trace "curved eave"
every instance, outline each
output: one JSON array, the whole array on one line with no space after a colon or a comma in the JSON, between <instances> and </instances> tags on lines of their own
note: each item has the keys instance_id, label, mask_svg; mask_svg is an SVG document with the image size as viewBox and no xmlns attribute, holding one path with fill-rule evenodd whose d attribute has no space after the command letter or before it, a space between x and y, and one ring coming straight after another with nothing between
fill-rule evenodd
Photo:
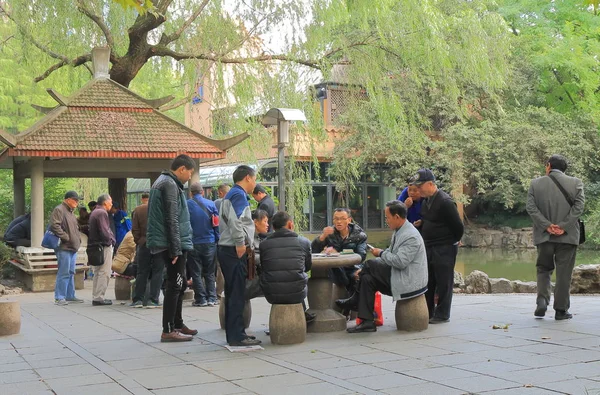
<instances>
[{"instance_id":1,"label":"curved eave","mask_svg":"<svg viewBox=\"0 0 600 395\"><path fill-rule=\"evenodd\" d=\"M195 159L200 159L217 160L225 157L225 153L189 152L185 151L171 152L129 152L107 151L61 151L39 150L21 150L13 148L8 148L8 156L40 157L61 158L84 158L117 159L171 159L180 154L185 154Z\"/></svg>"}]
</instances>

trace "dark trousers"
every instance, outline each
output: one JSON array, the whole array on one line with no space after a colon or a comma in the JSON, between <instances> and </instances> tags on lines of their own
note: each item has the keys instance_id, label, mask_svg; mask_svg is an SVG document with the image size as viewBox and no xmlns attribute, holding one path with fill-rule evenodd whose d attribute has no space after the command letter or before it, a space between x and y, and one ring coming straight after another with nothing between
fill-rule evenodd
<instances>
[{"instance_id":1,"label":"dark trousers","mask_svg":"<svg viewBox=\"0 0 600 395\"><path fill-rule=\"evenodd\" d=\"M167 276L163 308L163 332L168 333L183 327L182 309L183 295L187 285L186 280L186 267L187 251L183 253L173 265L171 262L172 261L167 250L163 252L153 255L153 260L159 261L166 268Z\"/></svg>"},{"instance_id":2,"label":"dark trousers","mask_svg":"<svg viewBox=\"0 0 600 395\"><path fill-rule=\"evenodd\" d=\"M450 318L454 281L454 270L458 249L458 245L441 245L437 246L427 246L426 249L428 268L428 289L425 295L429 312L429 317L445 320ZM435 295L438 294L438 302L436 307L435 303Z\"/></svg>"},{"instance_id":3,"label":"dark trousers","mask_svg":"<svg viewBox=\"0 0 600 395\"><path fill-rule=\"evenodd\" d=\"M216 294L215 270L216 262L215 258L216 250L216 245L213 243L205 243L203 244L194 244L194 250L188 254L188 267L193 281L194 297L195 301L200 303L207 302L216 302L217 299Z\"/></svg>"},{"instance_id":4,"label":"dark trousers","mask_svg":"<svg viewBox=\"0 0 600 395\"><path fill-rule=\"evenodd\" d=\"M332 268L328 269L328 275L334 284L345 287L348 293L350 297L356 290L356 285L355 274L359 267L353 266L349 267Z\"/></svg>"},{"instance_id":5,"label":"dark trousers","mask_svg":"<svg viewBox=\"0 0 600 395\"><path fill-rule=\"evenodd\" d=\"M228 343L237 342L246 338L243 317L243 311L245 304L245 289L247 273L247 255L245 254L239 259L235 247L227 246L218 246L218 257L223 275L225 280L225 320L226 338Z\"/></svg>"},{"instance_id":6,"label":"dark trousers","mask_svg":"<svg viewBox=\"0 0 600 395\"><path fill-rule=\"evenodd\" d=\"M378 291L386 295L392 295L391 286L391 266L379 262L375 260L367 260L364 264L359 276L358 290L359 294L358 317L363 320L374 321L374 313L375 293Z\"/></svg>"},{"instance_id":7,"label":"dark trousers","mask_svg":"<svg viewBox=\"0 0 600 395\"><path fill-rule=\"evenodd\" d=\"M158 303L160 290L163 280L163 271L165 267L164 263L159 259L154 259L148 247L144 244L138 245L136 249L136 260L138 264L134 294L132 298L133 302L139 301L143 301L146 290L148 280L150 279L150 298L153 302Z\"/></svg>"},{"instance_id":8,"label":"dark trousers","mask_svg":"<svg viewBox=\"0 0 600 395\"><path fill-rule=\"evenodd\" d=\"M537 287L538 291L537 302L539 303L541 299L545 300L546 304L549 304L551 292L551 275L556 268L556 281L554 293L554 309L558 311L567 311L570 307L570 289L572 274L576 258L577 246L569 244L549 242L545 242L537 246L538 256L536 264L537 276Z\"/></svg>"}]
</instances>

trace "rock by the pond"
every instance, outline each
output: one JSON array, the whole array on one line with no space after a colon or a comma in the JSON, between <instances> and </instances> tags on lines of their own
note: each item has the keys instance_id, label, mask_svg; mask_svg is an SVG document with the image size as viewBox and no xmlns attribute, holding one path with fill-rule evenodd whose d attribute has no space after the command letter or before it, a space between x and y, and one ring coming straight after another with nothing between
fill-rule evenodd
<instances>
[{"instance_id":1,"label":"rock by the pond","mask_svg":"<svg viewBox=\"0 0 600 395\"><path fill-rule=\"evenodd\" d=\"M454 271L454 288L464 288L465 284L464 278L462 274L460 272Z\"/></svg>"},{"instance_id":2,"label":"rock by the pond","mask_svg":"<svg viewBox=\"0 0 600 395\"><path fill-rule=\"evenodd\" d=\"M574 268L571 283L571 293L600 293L600 267L599 263L594 265L581 265Z\"/></svg>"},{"instance_id":3,"label":"rock by the pond","mask_svg":"<svg viewBox=\"0 0 600 395\"><path fill-rule=\"evenodd\" d=\"M507 279L503 278L491 278L489 280L491 292L492 293L496 294L497 293L512 293L513 291L513 287L511 281Z\"/></svg>"},{"instance_id":4,"label":"rock by the pond","mask_svg":"<svg viewBox=\"0 0 600 395\"><path fill-rule=\"evenodd\" d=\"M524 282L520 280L516 280L512 282L513 284L513 292L518 293L537 293L537 286L536 282L530 281L532 282Z\"/></svg>"},{"instance_id":5,"label":"rock by the pond","mask_svg":"<svg viewBox=\"0 0 600 395\"><path fill-rule=\"evenodd\" d=\"M0 294L3 294L5 290L5 289L4 285L1 285L0 283Z\"/></svg>"},{"instance_id":6,"label":"rock by the pond","mask_svg":"<svg viewBox=\"0 0 600 395\"><path fill-rule=\"evenodd\" d=\"M468 275L465 279L466 291L468 293L490 293L490 283L489 278L487 274L481 271L475 270Z\"/></svg>"}]
</instances>

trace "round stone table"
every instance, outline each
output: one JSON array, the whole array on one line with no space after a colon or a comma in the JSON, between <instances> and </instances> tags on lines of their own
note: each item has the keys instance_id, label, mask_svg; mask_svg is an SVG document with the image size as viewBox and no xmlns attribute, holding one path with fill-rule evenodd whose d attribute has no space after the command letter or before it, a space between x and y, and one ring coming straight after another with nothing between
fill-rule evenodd
<instances>
[{"instance_id":1,"label":"round stone table","mask_svg":"<svg viewBox=\"0 0 600 395\"><path fill-rule=\"evenodd\" d=\"M355 265L361 263L361 257L357 254L343 254L336 256L323 256L323 254L313 254L312 259L312 263L311 276L308 282L308 296L309 308L308 312L313 313L317 316L314 321L308 324L307 329L308 332L324 332L341 331L346 329L346 317L332 309L332 294L334 285L328 277L328 269L332 268Z\"/></svg>"}]
</instances>

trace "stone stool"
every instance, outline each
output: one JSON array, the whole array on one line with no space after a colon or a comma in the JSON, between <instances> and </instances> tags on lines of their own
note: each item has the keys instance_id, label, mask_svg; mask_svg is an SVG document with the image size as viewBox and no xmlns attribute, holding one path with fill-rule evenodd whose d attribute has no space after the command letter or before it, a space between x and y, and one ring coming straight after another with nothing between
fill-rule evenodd
<instances>
[{"instance_id":1,"label":"stone stool","mask_svg":"<svg viewBox=\"0 0 600 395\"><path fill-rule=\"evenodd\" d=\"M250 325L252 313L252 309L251 305L250 300L246 300L244 308L243 313L244 328L248 328ZM225 306L226 300L223 296L220 301L219 308L219 320L221 329L225 329Z\"/></svg>"},{"instance_id":2,"label":"stone stool","mask_svg":"<svg viewBox=\"0 0 600 395\"><path fill-rule=\"evenodd\" d=\"M130 281L132 278L127 276L115 275L115 300L130 300L132 296L132 287Z\"/></svg>"},{"instance_id":3,"label":"stone stool","mask_svg":"<svg viewBox=\"0 0 600 395\"><path fill-rule=\"evenodd\" d=\"M429 314L424 294L410 299L397 301L396 303L395 314L396 325L398 330L411 331L421 331L428 328L429 318Z\"/></svg>"},{"instance_id":4,"label":"stone stool","mask_svg":"<svg viewBox=\"0 0 600 395\"><path fill-rule=\"evenodd\" d=\"M192 289L188 288L184 291L183 300L193 300L194 298L194 292Z\"/></svg>"},{"instance_id":5,"label":"stone stool","mask_svg":"<svg viewBox=\"0 0 600 395\"><path fill-rule=\"evenodd\" d=\"M10 300L0 300L0 336L12 335L20 333L21 323L21 318L20 305L18 301Z\"/></svg>"},{"instance_id":6,"label":"stone stool","mask_svg":"<svg viewBox=\"0 0 600 395\"><path fill-rule=\"evenodd\" d=\"M304 343L306 336L306 323L304 311L302 304L272 304L270 312L269 323L270 339L273 344L286 345Z\"/></svg>"}]
</instances>

